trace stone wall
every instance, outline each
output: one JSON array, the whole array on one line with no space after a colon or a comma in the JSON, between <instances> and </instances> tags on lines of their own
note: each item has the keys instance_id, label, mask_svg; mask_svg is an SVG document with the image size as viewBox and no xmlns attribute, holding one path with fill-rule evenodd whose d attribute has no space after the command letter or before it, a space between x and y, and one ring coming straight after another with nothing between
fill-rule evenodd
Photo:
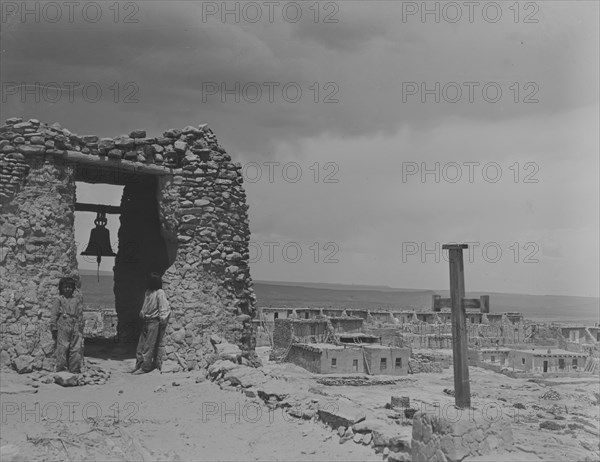
<instances>
[{"instance_id":1,"label":"stone wall","mask_svg":"<svg viewBox=\"0 0 600 462\"><path fill-rule=\"evenodd\" d=\"M513 438L510 419L502 416L502 409L491 410L487 416L481 410L477 411L473 409L457 409L452 406L444 406L444 412L447 418L438 414L423 412L417 412L413 418L413 429L411 446L413 462L435 461L441 462L462 460L466 457L493 454L501 454L512 450Z\"/></svg>"},{"instance_id":2,"label":"stone wall","mask_svg":"<svg viewBox=\"0 0 600 462\"><path fill-rule=\"evenodd\" d=\"M14 187L11 203L3 205L0 218L0 244L2 248L2 262L0 268L0 327L2 331L0 338L0 354L3 365L19 359L15 365L22 370L46 368L51 369L53 364L50 358L54 348L49 327L51 302L58 294L57 283L63 275L77 276L76 248L73 225L74 221L75 185L73 174L69 168L49 162L37 163L27 170L26 187ZM22 186L25 179L20 177L12 184Z\"/></svg>"},{"instance_id":3,"label":"stone wall","mask_svg":"<svg viewBox=\"0 0 600 462\"><path fill-rule=\"evenodd\" d=\"M134 324L143 300L143 283L149 271L165 272L162 280L173 311L166 339L168 357L192 368L202 366L205 353L213 351L209 339L211 333L217 333L239 346L247 356L254 356L255 334L252 323L256 302L248 265L250 235L245 192L242 185L241 164L233 162L206 125L166 130L162 136L150 138L142 129L114 138L76 135L56 124L50 126L33 119L26 122L13 117L0 127L0 234L1 253L0 322L3 332L0 354L4 362L13 362L20 356L29 355L36 369L52 356L48 319L51 301L58 295L57 282L65 274L79 278L73 228L75 205L75 181L124 185L119 248L115 262L115 298L121 334ZM38 340L28 338L34 331ZM44 365L51 368L51 360Z\"/></svg>"}]
</instances>

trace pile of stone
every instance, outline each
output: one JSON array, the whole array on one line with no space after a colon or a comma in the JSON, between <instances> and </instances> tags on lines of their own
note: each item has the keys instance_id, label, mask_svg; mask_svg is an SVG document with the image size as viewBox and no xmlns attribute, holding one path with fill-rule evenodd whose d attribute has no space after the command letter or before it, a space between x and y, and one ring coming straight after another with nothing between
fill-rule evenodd
<instances>
[{"instance_id":1,"label":"pile of stone","mask_svg":"<svg viewBox=\"0 0 600 462\"><path fill-rule=\"evenodd\" d=\"M346 439L351 439L356 443L370 446L374 448L375 452L380 453L390 461L411 461L411 428L405 427L391 426L380 420L376 419L366 419L350 426L337 429L339 435L341 432L340 442L343 443Z\"/></svg>"},{"instance_id":2,"label":"pile of stone","mask_svg":"<svg viewBox=\"0 0 600 462\"><path fill-rule=\"evenodd\" d=\"M493 454L496 458L489 457L481 460L504 460L500 454L513 450L514 442L510 419L505 417L492 420L467 418L447 419L432 413L418 412L414 415L412 430L412 456L414 460L458 461L468 458Z\"/></svg>"},{"instance_id":3,"label":"pile of stone","mask_svg":"<svg viewBox=\"0 0 600 462\"><path fill-rule=\"evenodd\" d=\"M52 381L49 376L47 377L42 377L41 380L44 383L51 383L53 382L64 387L91 385L101 385L106 383L110 377L110 372L98 367L93 368L87 368L82 374L77 374L64 371L56 373L52 376Z\"/></svg>"},{"instance_id":4,"label":"pile of stone","mask_svg":"<svg viewBox=\"0 0 600 462\"><path fill-rule=\"evenodd\" d=\"M558 400L561 398L560 394L556 391L551 389L551 390L546 391L545 393L540 396L540 399L551 400Z\"/></svg>"},{"instance_id":5,"label":"pile of stone","mask_svg":"<svg viewBox=\"0 0 600 462\"><path fill-rule=\"evenodd\" d=\"M441 363L436 362L430 357L426 355L418 353L413 353L409 361L409 373L415 374L418 373L440 373L443 371L443 367Z\"/></svg>"},{"instance_id":6,"label":"pile of stone","mask_svg":"<svg viewBox=\"0 0 600 462\"><path fill-rule=\"evenodd\" d=\"M391 425L383 420L366 418L366 414L356 408L355 404L341 397L332 398L325 393L312 387L306 392L299 389L298 384L292 384L270 376L258 368L251 368L226 360L218 360L207 369L207 377L220 385L222 389L242 391L248 398L260 398L269 408L279 408L292 417L307 420L318 420L326 424L338 434L340 444L349 441L372 447L377 453L383 453L389 462L410 460L410 446L411 430L410 426Z\"/></svg>"},{"instance_id":7,"label":"pile of stone","mask_svg":"<svg viewBox=\"0 0 600 462\"><path fill-rule=\"evenodd\" d=\"M110 379L111 373L99 367L89 367L86 371L79 375L78 385L101 385L106 383Z\"/></svg>"}]
</instances>

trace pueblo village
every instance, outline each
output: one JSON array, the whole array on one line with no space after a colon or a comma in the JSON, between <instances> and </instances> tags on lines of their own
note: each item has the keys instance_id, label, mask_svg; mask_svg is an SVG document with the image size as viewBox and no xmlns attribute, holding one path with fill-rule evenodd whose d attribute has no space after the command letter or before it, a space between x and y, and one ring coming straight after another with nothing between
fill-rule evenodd
<instances>
[{"instance_id":1,"label":"pueblo village","mask_svg":"<svg viewBox=\"0 0 600 462\"><path fill-rule=\"evenodd\" d=\"M205 1L80 1L19 0L0 2L0 462L176 461L531 462L600 462L600 157L600 3L585 1Z\"/></svg>"}]
</instances>

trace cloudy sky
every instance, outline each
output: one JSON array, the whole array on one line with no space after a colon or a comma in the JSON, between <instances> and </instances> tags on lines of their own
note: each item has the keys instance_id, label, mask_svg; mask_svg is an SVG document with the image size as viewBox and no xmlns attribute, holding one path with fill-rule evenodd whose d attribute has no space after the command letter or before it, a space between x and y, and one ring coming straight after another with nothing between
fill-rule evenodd
<instances>
[{"instance_id":1,"label":"cloudy sky","mask_svg":"<svg viewBox=\"0 0 600 462\"><path fill-rule=\"evenodd\" d=\"M439 289L448 287L448 265L440 245L449 242L472 243L466 258L466 290L598 296L599 264L598 2L483 2L471 7L463 2L426 2L424 12L422 2L349 1L331 2L81 2L70 8L61 2L2 2L1 42L2 118L18 116L59 124L80 135L116 136L143 127L153 137L167 129L208 123L232 157L243 164L250 210L252 275L255 280L305 281ZM80 184L78 201L119 204L120 188ZM83 247L93 222L92 214L77 213L76 236ZM114 241L119 220L109 222Z\"/></svg>"}]
</instances>

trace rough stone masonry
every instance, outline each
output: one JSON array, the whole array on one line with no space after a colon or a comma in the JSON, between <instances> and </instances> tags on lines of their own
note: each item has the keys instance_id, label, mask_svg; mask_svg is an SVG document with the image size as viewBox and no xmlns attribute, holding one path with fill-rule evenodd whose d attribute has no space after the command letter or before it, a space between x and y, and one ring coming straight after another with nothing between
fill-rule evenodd
<instances>
[{"instance_id":1,"label":"rough stone masonry","mask_svg":"<svg viewBox=\"0 0 600 462\"><path fill-rule=\"evenodd\" d=\"M120 209L119 243L114 269L115 306L118 317L118 340L135 342L139 327L138 314L143 302L146 278L152 270L163 274L164 288L173 310L166 337L166 356L190 369L203 367L205 354L213 351L209 335L215 333L238 345L248 358L254 358L255 337L252 320L255 315L255 297L250 276L248 244L250 235L245 192L242 183L241 164L233 162L207 125L166 130L160 137L148 137L142 129L114 138L99 138L93 135L79 136L57 124L47 125L34 119L24 122L19 118L10 118L0 129L0 328L0 360L22 371L53 368L53 344L48 326L51 302L58 294L58 279L66 274L79 278L74 228L76 182L105 183L124 186Z\"/></svg>"}]
</instances>

